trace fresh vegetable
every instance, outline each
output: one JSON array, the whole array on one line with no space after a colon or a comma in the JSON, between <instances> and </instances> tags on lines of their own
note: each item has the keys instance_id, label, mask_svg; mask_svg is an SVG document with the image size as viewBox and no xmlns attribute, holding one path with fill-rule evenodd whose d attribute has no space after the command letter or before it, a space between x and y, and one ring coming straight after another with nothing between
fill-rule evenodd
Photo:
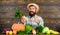
<instances>
[{"instance_id":1,"label":"fresh vegetable","mask_svg":"<svg viewBox=\"0 0 60 35\"><path fill-rule=\"evenodd\" d=\"M13 17L17 18L21 18L23 15L22 11L18 9L16 9L15 16Z\"/></svg>"},{"instance_id":2,"label":"fresh vegetable","mask_svg":"<svg viewBox=\"0 0 60 35\"><path fill-rule=\"evenodd\" d=\"M24 24L21 23L19 24L14 23L12 26L12 30L15 31L25 31L25 27Z\"/></svg>"},{"instance_id":3,"label":"fresh vegetable","mask_svg":"<svg viewBox=\"0 0 60 35\"><path fill-rule=\"evenodd\" d=\"M49 28L48 27L44 27L42 31L42 33L46 33L49 32Z\"/></svg>"},{"instance_id":4,"label":"fresh vegetable","mask_svg":"<svg viewBox=\"0 0 60 35\"><path fill-rule=\"evenodd\" d=\"M36 34L36 30L34 29L32 29L32 34Z\"/></svg>"},{"instance_id":5,"label":"fresh vegetable","mask_svg":"<svg viewBox=\"0 0 60 35\"><path fill-rule=\"evenodd\" d=\"M27 33L29 33L32 29L32 27L31 26L27 24L25 27L26 34Z\"/></svg>"},{"instance_id":6,"label":"fresh vegetable","mask_svg":"<svg viewBox=\"0 0 60 35\"><path fill-rule=\"evenodd\" d=\"M38 32L37 30L38 33L42 33L42 31L44 27L43 28L40 24L37 28Z\"/></svg>"},{"instance_id":7,"label":"fresh vegetable","mask_svg":"<svg viewBox=\"0 0 60 35\"><path fill-rule=\"evenodd\" d=\"M51 34L60 34L59 32L53 30L49 30Z\"/></svg>"}]
</instances>

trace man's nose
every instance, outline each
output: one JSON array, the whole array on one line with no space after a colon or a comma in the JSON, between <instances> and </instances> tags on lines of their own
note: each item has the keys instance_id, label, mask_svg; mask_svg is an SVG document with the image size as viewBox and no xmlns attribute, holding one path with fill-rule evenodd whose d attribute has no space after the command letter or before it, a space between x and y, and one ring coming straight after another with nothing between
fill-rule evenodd
<instances>
[{"instance_id":1,"label":"man's nose","mask_svg":"<svg viewBox=\"0 0 60 35\"><path fill-rule=\"evenodd\" d=\"M32 9L29 11L34 11Z\"/></svg>"}]
</instances>

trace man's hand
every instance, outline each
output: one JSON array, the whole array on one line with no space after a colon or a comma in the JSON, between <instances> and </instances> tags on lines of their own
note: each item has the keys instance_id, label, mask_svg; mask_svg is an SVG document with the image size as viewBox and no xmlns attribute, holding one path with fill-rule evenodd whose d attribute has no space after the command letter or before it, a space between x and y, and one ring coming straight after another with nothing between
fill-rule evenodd
<instances>
[{"instance_id":1,"label":"man's hand","mask_svg":"<svg viewBox=\"0 0 60 35\"><path fill-rule=\"evenodd\" d=\"M39 21L38 17L35 17L34 20L36 23L39 23Z\"/></svg>"},{"instance_id":2,"label":"man's hand","mask_svg":"<svg viewBox=\"0 0 60 35\"><path fill-rule=\"evenodd\" d=\"M22 16L21 21L23 23L27 21L27 18L24 16Z\"/></svg>"}]
</instances>

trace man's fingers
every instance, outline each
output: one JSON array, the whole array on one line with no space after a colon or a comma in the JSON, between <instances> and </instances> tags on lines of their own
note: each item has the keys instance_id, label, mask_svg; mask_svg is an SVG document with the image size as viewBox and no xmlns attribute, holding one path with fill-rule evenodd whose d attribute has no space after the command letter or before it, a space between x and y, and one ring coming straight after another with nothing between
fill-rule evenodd
<instances>
[{"instance_id":1,"label":"man's fingers","mask_svg":"<svg viewBox=\"0 0 60 35\"><path fill-rule=\"evenodd\" d=\"M21 22L23 22L23 23L27 21L27 19L24 15L23 17L22 15Z\"/></svg>"},{"instance_id":2,"label":"man's fingers","mask_svg":"<svg viewBox=\"0 0 60 35\"><path fill-rule=\"evenodd\" d=\"M37 18L35 18L35 22L38 23L39 23L39 19Z\"/></svg>"}]
</instances>

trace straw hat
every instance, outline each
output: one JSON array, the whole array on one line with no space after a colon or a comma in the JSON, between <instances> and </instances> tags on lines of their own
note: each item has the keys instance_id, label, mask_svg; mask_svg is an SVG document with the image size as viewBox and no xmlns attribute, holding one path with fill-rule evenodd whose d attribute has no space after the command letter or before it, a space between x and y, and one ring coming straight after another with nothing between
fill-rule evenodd
<instances>
[{"instance_id":1,"label":"straw hat","mask_svg":"<svg viewBox=\"0 0 60 35\"><path fill-rule=\"evenodd\" d=\"M37 4L33 3L29 3L27 6L28 11L29 10L29 6L33 5L34 6L36 7L36 12L40 11L39 10L39 6Z\"/></svg>"}]
</instances>

